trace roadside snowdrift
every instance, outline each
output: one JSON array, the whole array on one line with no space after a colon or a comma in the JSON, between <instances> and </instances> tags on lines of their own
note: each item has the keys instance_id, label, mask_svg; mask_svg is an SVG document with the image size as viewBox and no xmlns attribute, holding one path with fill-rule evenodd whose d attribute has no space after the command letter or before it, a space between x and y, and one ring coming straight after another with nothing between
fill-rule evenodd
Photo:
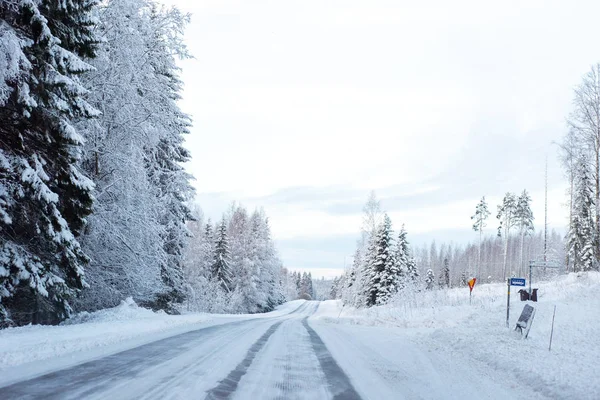
<instances>
[{"instance_id":1,"label":"roadside snowdrift","mask_svg":"<svg viewBox=\"0 0 600 400\"><path fill-rule=\"evenodd\" d=\"M395 304L363 310L342 308L339 301L324 302L313 318L331 323L373 325L404 328L396 332L407 335L420 344L438 352L445 352L479 362L495 369L511 373L544 396L556 398L600 399L600 380L597 375L600 359L600 272L589 273L564 275L551 282L533 283L539 288L538 303L529 303L536 308L536 313L528 339L523 339L513 330L525 303L519 301L518 288L511 288L511 303L510 328L506 328L506 309L507 289L506 284L486 284L474 287L472 302L469 306L469 288L461 288L410 294L396 300ZM553 311L556 304L556 313L552 350L548 351Z\"/></svg>"}]
</instances>

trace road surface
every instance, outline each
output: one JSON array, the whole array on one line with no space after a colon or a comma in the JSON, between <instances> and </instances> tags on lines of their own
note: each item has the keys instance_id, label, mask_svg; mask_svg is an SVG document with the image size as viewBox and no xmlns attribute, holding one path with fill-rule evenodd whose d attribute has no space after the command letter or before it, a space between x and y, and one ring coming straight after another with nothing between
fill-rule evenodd
<instances>
[{"instance_id":1,"label":"road surface","mask_svg":"<svg viewBox=\"0 0 600 400\"><path fill-rule=\"evenodd\" d=\"M482 398L492 399L537 398L500 379L455 358L440 355L435 351L418 347L396 329L329 324L309 319L319 306L319 302L306 302L289 314L277 317L248 319L204 328L170 337L105 357L0 388L0 399L310 399L411 399Z\"/></svg>"}]
</instances>

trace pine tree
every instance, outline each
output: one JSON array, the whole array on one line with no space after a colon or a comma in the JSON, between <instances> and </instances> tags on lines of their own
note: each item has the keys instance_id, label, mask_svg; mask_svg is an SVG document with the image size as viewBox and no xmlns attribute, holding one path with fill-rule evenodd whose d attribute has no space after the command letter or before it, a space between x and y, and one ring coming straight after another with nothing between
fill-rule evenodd
<instances>
[{"instance_id":1,"label":"pine tree","mask_svg":"<svg viewBox=\"0 0 600 400\"><path fill-rule=\"evenodd\" d=\"M85 286L83 268L88 260L84 254L77 239L84 227L86 216L91 212L93 184L77 168L83 140L72 123L76 119L88 119L99 113L82 98L86 92L76 77L92 69L80 58L95 56L97 41L93 35L94 23L91 14L97 2L93 0L72 0L68 2L45 1L0 1L0 49L10 49L10 54L0 54L8 63L0 71L0 186L0 324L55 323L71 314L69 299Z\"/></svg>"},{"instance_id":2,"label":"pine tree","mask_svg":"<svg viewBox=\"0 0 600 400\"><path fill-rule=\"evenodd\" d=\"M398 288L401 289L408 284L417 285L419 278L419 274L416 263L412 254L409 243L407 239L407 233L403 224L399 234L397 243L396 258L399 270Z\"/></svg>"},{"instance_id":3,"label":"pine tree","mask_svg":"<svg viewBox=\"0 0 600 400\"><path fill-rule=\"evenodd\" d=\"M451 287L450 286L450 270L448 257L444 258L444 262L441 277L443 280L443 285L447 288Z\"/></svg>"},{"instance_id":4,"label":"pine tree","mask_svg":"<svg viewBox=\"0 0 600 400\"><path fill-rule=\"evenodd\" d=\"M515 212L515 224L519 232L521 240L520 249L519 276L522 276L524 270L523 259L524 246L525 236L531 234L534 230L533 220L534 220L533 214L530 205L531 199L527 191L523 190L522 194L518 197Z\"/></svg>"},{"instance_id":5,"label":"pine tree","mask_svg":"<svg viewBox=\"0 0 600 400\"><path fill-rule=\"evenodd\" d=\"M503 237L504 239L504 248L503 269L502 276L507 277L507 269L508 247L510 230L514 227L516 222L515 219L517 205L517 201L514 194L507 192L501 205L498 205L498 209L497 218L500 223L498 229L498 236Z\"/></svg>"},{"instance_id":6,"label":"pine tree","mask_svg":"<svg viewBox=\"0 0 600 400\"><path fill-rule=\"evenodd\" d=\"M192 199L194 191L190 184L191 178L182 165L191 159L190 153L184 146L184 135L188 135L191 124L191 118L182 112L177 103L184 86L179 77L175 56L184 59L190 57L185 46L181 44L181 27L189 21L189 16L181 14L177 8L166 10L151 7L148 21L153 33L147 40L145 50L151 54L150 64L160 85L154 88L154 92L159 94L152 100L161 111L161 125L155 125L158 141L155 146L147 149L146 166L150 181L156 189L156 196L160 204L158 220L162 227L161 231L162 246L167 259L161 263L161 276L165 289L157 294L156 304L159 309L174 310L174 304L183 302L185 292L183 278L183 256L188 234L185 223L192 218L187 202Z\"/></svg>"},{"instance_id":7,"label":"pine tree","mask_svg":"<svg viewBox=\"0 0 600 400\"><path fill-rule=\"evenodd\" d=\"M479 242L478 255L477 276L481 268L481 246L483 234L483 230L486 226L486 221L490 214L487 203L484 195L478 204L477 203L475 214L470 218L473 222L473 229L475 232L479 232Z\"/></svg>"},{"instance_id":8,"label":"pine tree","mask_svg":"<svg viewBox=\"0 0 600 400\"><path fill-rule=\"evenodd\" d=\"M460 286L467 286L468 283L467 274L466 270L463 269L460 276Z\"/></svg>"},{"instance_id":9,"label":"pine tree","mask_svg":"<svg viewBox=\"0 0 600 400\"><path fill-rule=\"evenodd\" d=\"M371 275L369 278L370 296L368 299L368 305L379 305L386 304L397 291L400 272L394 249L394 241L392 235L393 234L390 217L385 213L382 223L379 228L375 240L375 255L372 260Z\"/></svg>"},{"instance_id":10,"label":"pine tree","mask_svg":"<svg viewBox=\"0 0 600 400\"><path fill-rule=\"evenodd\" d=\"M592 182L586 161L581 155L577 167L574 186L574 198L572 222L567 241L568 251L573 262L574 271L588 271L597 268L594 242L595 244L596 239L594 235L595 231L594 212L595 208Z\"/></svg>"},{"instance_id":11,"label":"pine tree","mask_svg":"<svg viewBox=\"0 0 600 400\"><path fill-rule=\"evenodd\" d=\"M351 268L343 274L344 279L340 282L341 290L340 296L344 304L358 307L362 307L366 305L366 295L364 287L365 281L364 277L366 270L365 261L361 249L360 244L355 251Z\"/></svg>"},{"instance_id":12,"label":"pine tree","mask_svg":"<svg viewBox=\"0 0 600 400\"><path fill-rule=\"evenodd\" d=\"M230 268L230 253L229 242L227 232L227 225L224 217L218 229L215 245L214 257L211 271L212 273L212 279L218 282L223 290L230 293L232 276Z\"/></svg>"},{"instance_id":13,"label":"pine tree","mask_svg":"<svg viewBox=\"0 0 600 400\"><path fill-rule=\"evenodd\" d=\"M434 284L435 280L435 276L433 271L431 268L427 270L425 279L426 289L429 290L433 289Z\"/></svg>"},{"instance_id":14,"label":"pine tree","mask_svg":"<svg viewBox=\"0 0 600 400\"><path fill-rule=\"evenodd\" d=\"M377 254L377 246L376 235L374 235L369 237L368 243L365 256L363 260L363 265L360 269L362 273L361 275L362 298L364 302L363 306L370 307L375 305L378 294L379 283L380 277L378 272L375 267Z\"/></svg>"}]
</instances>

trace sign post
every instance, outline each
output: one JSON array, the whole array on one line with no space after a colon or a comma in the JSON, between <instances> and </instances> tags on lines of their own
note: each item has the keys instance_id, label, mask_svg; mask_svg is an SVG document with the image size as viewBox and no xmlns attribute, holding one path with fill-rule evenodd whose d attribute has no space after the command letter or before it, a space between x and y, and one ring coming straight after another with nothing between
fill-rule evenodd
<instances>
[{"instance_id":1,"label":"sign post","mask_svg":"<svg viewBox=\"0 0 600 400\"><path fill-rule=\"evenodd\" d=\"M468 281L468 285L470 290L470 304L471 306L472 295L472 291L474 286L476 282L476 278L473 278Z\"/></svg>"},{"instance_id":2,"label":"sign post","mask_svg":"<svg viewBox=\"0 0 600 400\"><path fill-rule=\"evenodd\" d=\"M557 269L561 266L557 263L549 261L530 261L529 266L529 294L531 297L532 291L532 268L552 268Z\"/></svg>"},{"instance_id":3,"label":"sign post","mask_svg":"<svg viewBox=\"0 0 600 400\"><path fill-rule=\"evenodd\" d=\"M511 280L509 277L507 280L507 307L506 322L506 326L509 327L509 320L510 302L510 286Z\"/></svg>"},{"instance_id":4,"label":"sign post","mask_svg":"<svg viewBox=\"0 0 600 400\"><path fill-rule=\"evenodd\" d=\"M510 287L513 286L520 286L525 287L526 285L526 279L524 278L507 278L507 309L506 326L509 327L509 323L510 301Z\"/></svg>"}]
</instances>

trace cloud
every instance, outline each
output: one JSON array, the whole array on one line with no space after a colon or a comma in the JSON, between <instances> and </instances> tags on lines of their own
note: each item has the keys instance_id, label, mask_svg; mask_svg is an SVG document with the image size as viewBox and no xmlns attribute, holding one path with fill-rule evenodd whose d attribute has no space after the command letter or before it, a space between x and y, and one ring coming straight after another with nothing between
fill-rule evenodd
<instances>
[{"instance_id":1,"label":"cloud","mask_svg":"<svg viewBox=\"0 0 600 400\"><path fill-rule=\"evenodd\" d=\"M564 133L573 88L590 64L597 60L596 43L600 30L596 20L600 3L593 1L564 2L551 0L484 2L475 0L408 2L386 0L360 1L305 0L301 1L167 0L194 13L186 40L196 58L182 63L185 88L181 105L195 120L186 144L194 157L187 169L195 175L199 201L208 217L217 218L236 200L250 208L265 206L286 264L306 267L339 265L345 253L351 253L362 221L361 212L370 190L374 188L397 227L403 222L415 240L467 240L471 234L470 217L479 198L485 194L493 213L505 192L531 191L537 226L543 222L544 168L548 157L549 217L551 226L564 227L566 211L563 207L565 183L552 141L559 141Z\"/></svg>"}]
</instances>

